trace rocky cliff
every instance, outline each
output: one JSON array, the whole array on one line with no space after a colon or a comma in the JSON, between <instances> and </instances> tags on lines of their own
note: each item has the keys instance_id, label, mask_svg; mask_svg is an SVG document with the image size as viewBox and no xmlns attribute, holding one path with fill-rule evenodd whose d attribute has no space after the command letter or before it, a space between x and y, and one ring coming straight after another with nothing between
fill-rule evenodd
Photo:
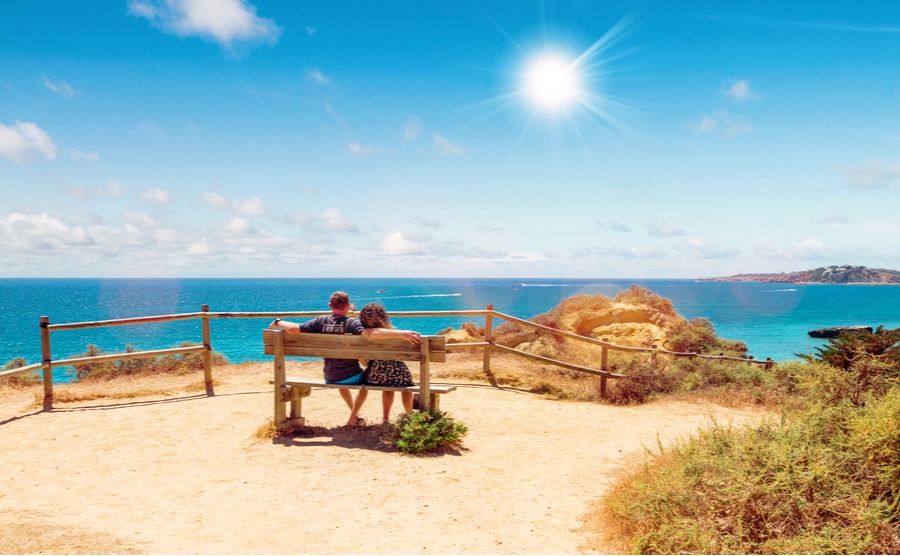
<instances>
[{"instance_id":1,"label":"rocky cliff","mask_svg":"<svg viewBox=\"0 0 900 556\"><path fill-rule=\"evenodd\" d=\"M900 284L900 271L881 269L871 269L864 266L842 265L844 266L831 266L796 272L763 274L739 274L725 277L705 278L699 279L703 281L763 282L768 283L806 283L829 284Z\"/></svg>"}]
</instances>

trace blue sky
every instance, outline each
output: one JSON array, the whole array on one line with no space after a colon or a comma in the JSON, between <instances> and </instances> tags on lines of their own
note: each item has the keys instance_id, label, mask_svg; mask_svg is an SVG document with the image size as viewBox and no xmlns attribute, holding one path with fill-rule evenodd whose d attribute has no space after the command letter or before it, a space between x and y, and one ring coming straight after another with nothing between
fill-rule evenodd
<instances>
[{"instance_id":1,"label":"blue sky","mask_svg":"<svg viewBox=\"0 0 900 556\"><path fill-rule=\"evenodd\" d=\"M884 2L441 1L105 0L88 3L32 0L0 3L0 276L545 277L691 278L747 272L781 272L845 263L900 269L900 4Z\"/></svg>"}]
</instances>

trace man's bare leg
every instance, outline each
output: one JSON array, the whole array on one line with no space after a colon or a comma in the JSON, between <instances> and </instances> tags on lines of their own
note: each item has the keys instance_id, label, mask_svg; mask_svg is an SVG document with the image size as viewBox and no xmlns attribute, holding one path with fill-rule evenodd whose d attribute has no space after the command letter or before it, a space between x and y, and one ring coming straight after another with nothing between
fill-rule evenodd
<instances>
[{"instance_id":1,"label":"man's bare leg","mask_svg":"<svg viewBox=\"0 0 900 556\"><path fill-rule=\"evenodd\" d=\"M350 389L340 388L339 392L342 398L349 408L352 410L354 406L354 403L352 393Z\"/></svg>"},{"instance_id":2,"label":"man's bare leg","mask_svg":"<svg viewBox=\"0 0 900 556\"><path fill-rule=\"evenodd\" d=\"M366 400L368 395L368 390L364 389L358 392L355 402L351 404L351 413L347 424L350 426L355 426L359 418L359 412Z\"/></svg>"}]
</instances>

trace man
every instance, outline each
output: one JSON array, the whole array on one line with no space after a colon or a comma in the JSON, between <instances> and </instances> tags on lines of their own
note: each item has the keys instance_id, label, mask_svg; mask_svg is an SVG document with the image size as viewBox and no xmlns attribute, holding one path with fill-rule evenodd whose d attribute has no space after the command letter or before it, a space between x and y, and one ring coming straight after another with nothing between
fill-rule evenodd
<instances>
[{"instance_id":1,"label":"man","mask_svg":"<svg viewBox=\"0 0 900 556\"><path fill-rule=\"evenodd\" d=\"M348 293L341 291L332 293L329 302L329 307L332 311L332 315L324 315L303 323L297 323L276 319L270 324L269 329L280 329L289 334L310 333L353 334L376 338L395 337L403 337L412 343L419 343L419 336L416 332L400 330L374 329L366 329L358 319L347 316L351 309ZM324 378L327 383L336 384L358 385L364 383L363 372L358 360L325 358L324 363ZM359 412L367 397L369 390L361 389L354 401L351 389L339 388L340 395L351 411L347 424L351 426L365 426L365 418L360 417Z\"/></svg>"}]
</instances>

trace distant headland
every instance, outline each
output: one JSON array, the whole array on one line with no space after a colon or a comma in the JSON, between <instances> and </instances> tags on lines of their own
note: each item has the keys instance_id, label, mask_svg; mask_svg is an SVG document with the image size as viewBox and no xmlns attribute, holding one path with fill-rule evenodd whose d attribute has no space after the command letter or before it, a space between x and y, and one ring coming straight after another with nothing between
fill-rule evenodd
<instances>
[{"instance_id":1,"label":"distant headland","mask_svg":"<svg viewBox=\"0 0 900 556\"><path fill-rule=\"evenodd\" d=\"M844 265L840 266L831 266L802 271L783 273L740 274L724 277L701 278L697 281L759 282L770 283L845 284L900 284L900 271L881 269L871 269L863 266Z\"/></svg>"}]
</instances>

